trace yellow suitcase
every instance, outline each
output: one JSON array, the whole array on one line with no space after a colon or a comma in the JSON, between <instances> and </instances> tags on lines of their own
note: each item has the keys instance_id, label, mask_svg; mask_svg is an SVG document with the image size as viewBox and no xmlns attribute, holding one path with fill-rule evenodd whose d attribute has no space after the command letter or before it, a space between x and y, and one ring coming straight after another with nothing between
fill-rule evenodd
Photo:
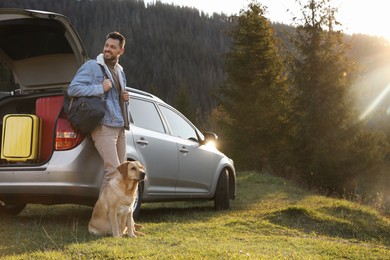
<instances>
[{"instance_id":1,"label":"yellow suitcase","mask_svg":"<svg viewBox=\"0 0 390 260\"><path fill-rule=\"evenodd\" d=\"M1 158L11 162L16 162L35 161L39 160L40 151L41 133L42 124L41 120L38 116L30 114L11 114L4 116L3 121L2 137Z\"/></svg>"}]
</instances>

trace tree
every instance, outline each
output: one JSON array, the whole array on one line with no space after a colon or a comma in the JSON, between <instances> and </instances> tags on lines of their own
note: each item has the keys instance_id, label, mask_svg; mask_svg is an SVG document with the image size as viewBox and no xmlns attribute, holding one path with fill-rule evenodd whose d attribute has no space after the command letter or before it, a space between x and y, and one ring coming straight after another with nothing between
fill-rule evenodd
<instances>
[{"instance_id":1,"label":"tree","mask_svg":"<svg viewBox=\"0 0 390 260\"><path fill-rule=\"evenodd\" d=\"M215 97L209 94L215 91L225 78L221 56L226 52L230 45L230 40L224 32L228 26L226 14L205 15L194 8L181 7L156 1L151 3L141 0L45 0L0 0L0 8L22 8L48 11L63 14L68 17L79 34L86 48L88 56L93 59L101 52L105 37L109 31L118 30L126 37L125 54L121 56L120 62L126 73L128 86L144 90L149 89L151 85L159 90L159 98L172 104L181 84L185 85L188 91L188 97L192 104L196 104L200 115L210 111L215 105Z\"/></svg>"},{"instance_id":2,"label":"tree","mask_svg":"<svg viewBox=\"0 0 390 260\"><path fill-rule=\"evenodd\" d=\"M343 40L343 34L335 17L337 9L332 7L329 0L309 0L304 4L300 3L302 7L302 18L297 26L296 35L293 42L296 52L296 57L292 73L294 79L296 99L294 103L295 121L298 130L295 141L295 165L297 171L304 181L312 185L332 191L340 192L346 189L354 189L349 183L355 183L359 176L372 170L375 164L382 160L386 152L387 144L382 135L363 131L350 99L349 92L353 82L354 62L347 57L348 47ZM361 143L366 144L365 149L361 149Z\"/></svg>"},{"instance_id":3,"label":"tree","mask_svg":"<svg viewBox=\"0 0 390 260\"><path fill-rule=\"evenodd\" d=\"M276 167L285 152L288 133L287 128L289 103L284 66L278 52L278 44L274 37L274 32L264 14L266 8L255 2L248 4L248 10L241 10L238 17L233 17L233 26L231 30L232 42L231 51L227 54L226 63L227 80L221 88L223 113L225 114L221 122L225 135L225 146L234 159L238 168L243 169L256 169L260 170L264 167Z\"/></svg>"}]
</instances>

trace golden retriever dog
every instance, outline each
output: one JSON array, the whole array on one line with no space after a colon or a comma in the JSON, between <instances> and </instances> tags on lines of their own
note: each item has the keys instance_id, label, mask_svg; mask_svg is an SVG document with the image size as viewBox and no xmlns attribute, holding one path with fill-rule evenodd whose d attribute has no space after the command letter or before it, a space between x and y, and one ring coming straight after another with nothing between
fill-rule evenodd
<instances>
[{"instance_id":1,"label":"golden retriever dog","mask_svg":"<svg viewBox=\"0 0 390 260\"><path fill-rule=\"evenodd\" d=\"M117 167L118 172L110 181L99 197L94 207L88 228L90 233L96 235L112 235L116 237L120 237L126 234L131 237L136 237L144 234L135 229L140 229L142 226L135 223L133 217L133 207L138 188L138 183L146 178L145 168L139 161L127 161Z\"/></svg>"}]
</instances>

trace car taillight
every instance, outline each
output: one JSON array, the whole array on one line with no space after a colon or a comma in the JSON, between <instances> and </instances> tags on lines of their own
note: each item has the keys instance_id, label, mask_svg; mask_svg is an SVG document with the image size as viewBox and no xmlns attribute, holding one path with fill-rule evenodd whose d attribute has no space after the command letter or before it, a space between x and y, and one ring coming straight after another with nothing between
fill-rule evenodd
<instances>
[{"instance_id":1,"label":"car taillight","mask_svg":"<svg viewBox=\"0 0 390 260\"><path fill-rule=\"evenodd\" d=\"M82 134L75 132L71 125L71 123L65 118L61 118L61 117L57 119L56 132L55 149L58 150L66 150L71 149L75 147L80 144L84 137Z\"/></svg>"}]
</instances>

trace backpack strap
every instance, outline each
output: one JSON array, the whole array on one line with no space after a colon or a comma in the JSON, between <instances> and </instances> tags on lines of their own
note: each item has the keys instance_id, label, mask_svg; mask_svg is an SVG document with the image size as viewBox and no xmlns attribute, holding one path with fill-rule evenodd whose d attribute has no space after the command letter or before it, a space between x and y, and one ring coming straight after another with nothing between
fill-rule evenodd
<instances>
[{"instance_id":1,"label":"backpack strap","mask_svg":"<svg viewBox=\"0 0 390 260\"><path fill-rule=\"evenodd\" d=\"M109 78L107 74L103 65L98 63L98 64L100 67L102 71L104 78L107 79Z\"/></svg>"},{"instance_id":2,"label":"backpack strap","mask_svg":"<svg viewBox=\"0 0 390 260\"><path fill-rule=\"evenodd\" d=\"M98 63L98 64L100 67L102 71L104 78L105 79L109 79L108 75L107 74L103 65ZM104 95L104 101L108 100L107 99L108 93L108 90Z\"/></svg>"}]
</instances>

